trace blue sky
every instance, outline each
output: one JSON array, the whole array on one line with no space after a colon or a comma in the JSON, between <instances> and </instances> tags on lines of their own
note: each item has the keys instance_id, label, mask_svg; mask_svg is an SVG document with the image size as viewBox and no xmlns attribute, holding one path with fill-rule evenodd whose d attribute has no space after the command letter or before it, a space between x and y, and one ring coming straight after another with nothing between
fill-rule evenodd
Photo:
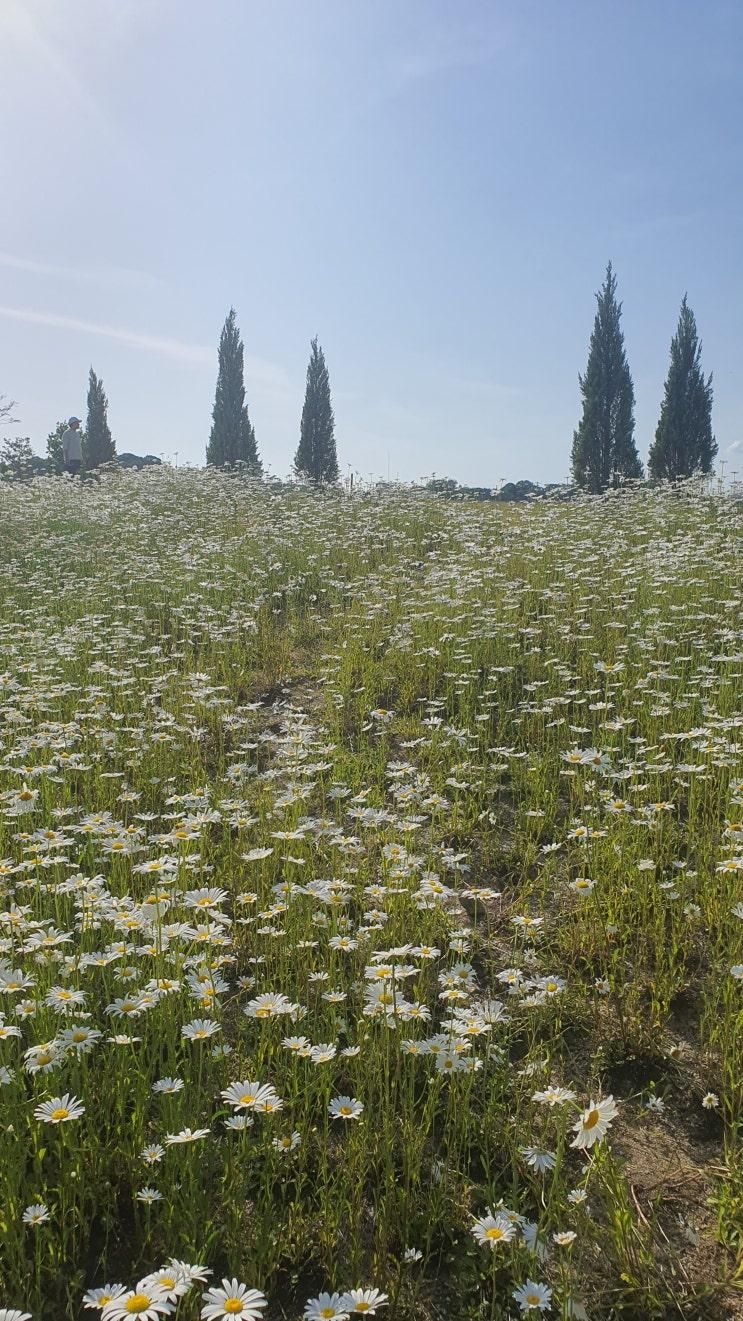
<instances>
[{"instance_id":1,"label":"blue sky","mask_svg":"<svg viewBox=\"0 0 743 1321\"><path fill-rule=\"evenodd\" d=\"M275 474L286 473L296 447L310 337L318 333L331 374L341 470L409 479L434 472L492 486L502 479L558 480L566 475L597 290L609 257L617 270L627 350L635 384L638 446L644 457L657 420L670 340L686 289L715 381L714 423L721 457L743 470L743 78L743 5L733 0L352 0L1 0L0 41L4 93L0 132L3 202L0 224L0 390L18 400L19 428L41 453L56 419L84 408L89 365L104 378L117 447L203 463L215 382L217 338L231 302L245 341L247 397L263 459Z\"/></svg>"}]
</instances>

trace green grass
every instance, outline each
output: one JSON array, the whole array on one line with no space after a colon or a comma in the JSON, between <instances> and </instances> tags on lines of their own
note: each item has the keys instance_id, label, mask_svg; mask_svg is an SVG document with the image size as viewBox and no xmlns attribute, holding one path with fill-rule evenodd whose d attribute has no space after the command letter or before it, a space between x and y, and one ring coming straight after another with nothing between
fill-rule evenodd
<instances>
[{"instance_id":1,"label":"green grass","mask_svg":"<svg viewBox=\"0 0 743 1321\"><path fill-rule=\"evenodd\" d=\"M530 1279L545 1287L549 1317L728 1317L736 1306L743 1234L742 1037L743 890L742 509L726 499L654 491L528 508L443 502L413 491L359 497L280 491L208 473L164 470L113 476L89 487L51 479L0 488L0 1305L28 1310L36 1321L80 1317L85 1291L119 1280L129 1290L173 1257L264 1291L268 1321L299 1317L318 1292L375 1286L389 1296L380 1316L506 1320L520 1311L513 1292ZM604 1137L582 1150L572 1145L581 1113L607 1095L619 1108ZM270 1086L269 1112L237 1111L221 1093L244 1079ZM38 1105L68 1093L85 1106L80 1118L55 1124L34 1117ZM511 1219L505 1242L481 1246L473 1228L500 1207ZM177 1321L199 1317L206 1285L193 1282L177 1301ZM244 1009L266 992L283 995L292 1013L254 1017ZM289 1036L332 1047L324 1063L281 1044ZM361 1102L359 1119L332 1119L329 1102L342 1095ZM552 1106L533 1098L552 1084L574 1094ZM206 1018L210 1037L189 1041L182 1027ZM43 1202L49 1218L26 1225L23 1211ZM195 1142L167 1142L187 1128L206 1131ZM167 1076L184 1084L175 1094L152 1091Z\"/></svg>"}]
</instances>

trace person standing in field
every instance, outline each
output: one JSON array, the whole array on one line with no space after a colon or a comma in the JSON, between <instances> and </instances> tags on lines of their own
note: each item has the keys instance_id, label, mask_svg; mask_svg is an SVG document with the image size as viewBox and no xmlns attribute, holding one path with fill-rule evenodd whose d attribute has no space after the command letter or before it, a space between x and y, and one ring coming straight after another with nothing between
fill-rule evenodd
<instances>
[{"instance_id":1,"label":"person standing in field","mask_svg":"<svg viewBox=\"0 0 743 1321\"><path fill-rule=\"evenodd\" d=\"M70 416L68 426L62 436L63 469L74 477L79 474L82 462L82 454L80 424L80 419L75 416Z\"/></svg>"}]
</instances>

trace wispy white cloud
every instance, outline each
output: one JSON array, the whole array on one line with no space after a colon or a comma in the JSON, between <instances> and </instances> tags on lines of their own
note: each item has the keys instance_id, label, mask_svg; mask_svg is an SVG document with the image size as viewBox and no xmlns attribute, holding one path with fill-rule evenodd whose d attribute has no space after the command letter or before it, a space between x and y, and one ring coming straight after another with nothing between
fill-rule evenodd
<instances>
[{"instance_id":1,"label":"wispy white cloud","mask_svg":"<svg viewBox=\"0 0 743 1321\"><path fill-rule=\"evenodd\" d=\"M0 306L0 317L30 325L36 325L111 339L131 348L150 353L158 354L184 365L212 368L216 374L217 360L217 348L188 343L180 340L93 322L49 311ZM258 355L245 354L245 367L248 389L255 387L267 393L288 393L291 389L291 381L284 367Z\"/></svg>"},{"instance_id":2,"label":"wispy white cloud","mask_svg":"<svg viewBox=\"0 0 743 1321\"><path fill-rule=\"evenodd\" d=\"M733 453L737 451L743 447L743 443L739 440L734 442L727 446L724 452L727 453Z\"/></svg>"},{"instance_id":3,"label":"wispy white cloud","mask_svg":"<svg viewBox=\"0 0 743 1321\"><path fill-rule=\"evenodd\" d=\"M253 393L254 387L266 394L288 396L293 394L297 387L293 386L290 378L285 368L279 364L259 356L246 353L244 359L246 386L249 396ZM216 373L216 348L211 353Z\"/></svg>"},{"instance_id":4,"label":"wispy white cloud","mask_svg":"<svg viewBox=\"0 0 743 1321\"><path fill-rule=\"evenodd\" d=\"M506 43L502 34L490 27L486 30L453 31L447 30L431 35L423 45L417 49L396 51L390 58L388 70L393 90L402 91L411 85L451 71L488 64Z\"/></svg>"},{"instance_id":5,"label":"wispy white cloud","mask_svg":"<svg viewBox=\"0 0 743 1321\"><path fill-rule=\"evenodd\" d=\"M104 285L113 284L163 284L162 278L143 271L119 266L91 267L67 266L0 251L0 267L6 268L43 276L76 280Z\"/></svg>"},{"instance_id":6,"label":"wispy white cloud","mask_svg":"<svg viewBox=\"0 0 743 1321\"><path fill-rule=\"evenodd\" d=\"M49 40L28 3L20 0L3 0L3 16L4 34L46 67L53 85L65 88L61 104L71 101L91 117L112 142L117 140L119 135L100 102L96 100L76 73L72 61L64 58L63 48L59 41L55 43Z\"/></svg>"},{"instance_id":7,"label":"wispy white cloud","mask_svg":"<svg viewBox=\"0 0 743 1321\"><path fill-rule=\"evenodd\" d=\"M74 331L115 340L130 347L148 352L161 354L179 362L195 365L212 365L215 360L215 350L204 346L189 344L178 340L88 321L53 312L0 306L0 316L22 323Z\"/></svg>"}]
</instances>

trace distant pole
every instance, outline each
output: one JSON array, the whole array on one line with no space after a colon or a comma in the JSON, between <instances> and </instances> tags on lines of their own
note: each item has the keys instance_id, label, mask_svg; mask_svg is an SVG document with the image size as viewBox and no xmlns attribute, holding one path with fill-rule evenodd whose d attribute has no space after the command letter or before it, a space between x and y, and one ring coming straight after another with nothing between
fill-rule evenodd
<instances>
[{"instance_id":1,"label":"distant pole","mask_svg":"<svg viewBox=\"0 0 743 1321\"><path fill-rule=\"evenodd\" d=\"M177 469L178 463L178 456L179 452L177 449L174 452L175 462L175 466Z\"/></svg>"}]
</instances>

